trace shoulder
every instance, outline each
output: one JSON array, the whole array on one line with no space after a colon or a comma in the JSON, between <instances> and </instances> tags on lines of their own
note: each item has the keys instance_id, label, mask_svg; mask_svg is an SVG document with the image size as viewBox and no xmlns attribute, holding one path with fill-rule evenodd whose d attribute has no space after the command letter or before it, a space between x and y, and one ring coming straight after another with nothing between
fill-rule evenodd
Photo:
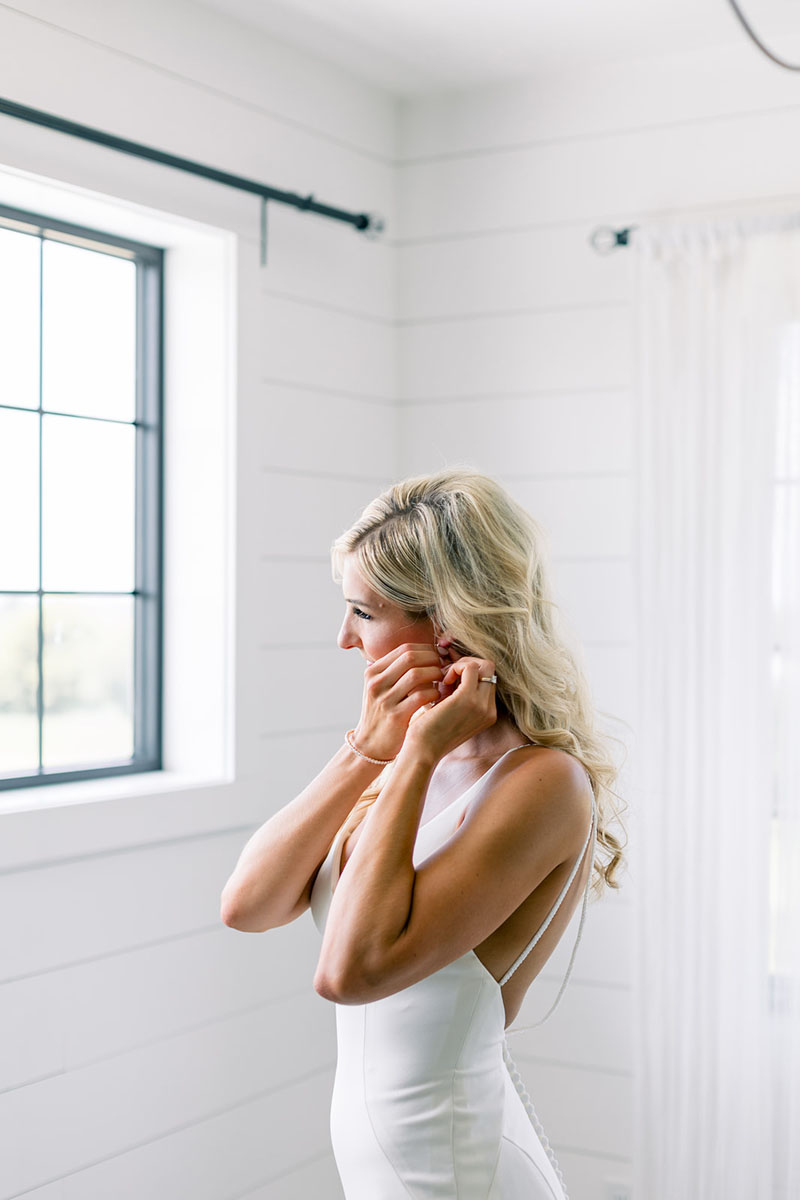
<instances>
[{"instance_id":1,"label":"shoulder","mask_svg":"<svg viewBox=\"0 0 800 1200\"><path fill-rule=\"evenodd\" d=\"M492 808L492 817L506 825L509 836L545 837L554 848L559 847L566 858L582 845L591 821L593 796L590 779L582 763L566 751L557 748L533 745L509 755L486 799L486 809Z\"/></svg>"}]
</instances>

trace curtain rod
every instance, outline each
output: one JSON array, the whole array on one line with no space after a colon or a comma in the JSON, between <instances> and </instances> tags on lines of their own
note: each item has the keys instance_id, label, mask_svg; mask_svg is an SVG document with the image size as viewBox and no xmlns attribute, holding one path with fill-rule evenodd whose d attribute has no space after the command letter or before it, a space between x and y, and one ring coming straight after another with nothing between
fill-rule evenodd
<instances>
[{"instance_id":1,"label":"curtain rod","mask_svg":"<svg viewBox=\"0 0 800 1200\"><path fill-rule=\"evenodd\" d=\"M266 266L266 205L268 200L313 212L330 219L346 222L370 236L375 236L384 230L384 221L376 214L354 213L320 203L310 193L306 198L294 192L285 191L181 157L166 153L155 148L136 142L26 106L0 98L0 113L117 150L124 153L156 162L259 196L261 200L261 264Z\"/></svg>"}]
</instances>

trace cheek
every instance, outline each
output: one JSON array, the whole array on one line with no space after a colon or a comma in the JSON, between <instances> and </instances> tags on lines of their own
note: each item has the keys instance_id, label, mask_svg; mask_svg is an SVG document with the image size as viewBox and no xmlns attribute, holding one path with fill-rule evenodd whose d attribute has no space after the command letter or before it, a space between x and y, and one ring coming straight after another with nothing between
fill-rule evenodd
<instances>
[{"instance_id":1,"label":"cheek","mask_svg":"<svg viewBox=\"0 0 800 1200\"><path fill-rule=\"evenodd\" d=\"M397 646L405 643L433 645L434 639L433 626L427 618L412 620L400 619L394 623L392 631L393 645Z\"/></svg>"}]
</instances>

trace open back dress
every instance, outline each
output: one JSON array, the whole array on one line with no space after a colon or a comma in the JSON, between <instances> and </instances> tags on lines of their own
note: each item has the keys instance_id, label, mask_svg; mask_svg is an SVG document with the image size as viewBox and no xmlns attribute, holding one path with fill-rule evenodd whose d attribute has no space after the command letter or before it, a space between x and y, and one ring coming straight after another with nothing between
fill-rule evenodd
<instances>
[{"instance_id":1,"label":"open back dress","mask_svg":"<svg viewBox=\"0 0 800 1200\"><path fill-rule=\"evenodd\" d=\"M331 1137L346 1200L568 1200L560 1170L508 1051L502 989L539 940L557 912L590 846L593 860L596 834L596 806L593 798L589 834L564 888L538 931L499 982L472 951L396 994L361 1005L336 1005L338 1056L331 1110ZM413 858L415 868L453 836L464 811L491 782L495 770L509 750L463 794L418 829ZM341 866L342 847L350 830L345 825L338 833L318 873L311 895L311 911L317 928L323 932ZM578 935L562 986L550 1012L563 994L579 942L592 874L589 869Z\"/></svg>"}]
</instances>

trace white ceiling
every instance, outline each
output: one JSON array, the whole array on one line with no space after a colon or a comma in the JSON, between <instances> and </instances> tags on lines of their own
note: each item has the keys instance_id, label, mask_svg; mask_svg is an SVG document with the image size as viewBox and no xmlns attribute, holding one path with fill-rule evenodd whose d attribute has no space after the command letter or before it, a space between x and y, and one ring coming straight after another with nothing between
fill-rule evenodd
<instances>
[{"instance_id":1,"label":"white ceiling","mask_svg":"<svg viewBox=\"0 0 800 1200\"><path fill-rule=\"evenodd\" d=\"M761 54L746 37L727 0L193 0L199 4L254 27L309 54L344 67L358 77L402 95L452 89L589 64L734 44L747 44L755 56ZM790 58L800 32L800 5L797 0L738 0L750 23L777 55Z\"/></svg>"}]
</instances>

